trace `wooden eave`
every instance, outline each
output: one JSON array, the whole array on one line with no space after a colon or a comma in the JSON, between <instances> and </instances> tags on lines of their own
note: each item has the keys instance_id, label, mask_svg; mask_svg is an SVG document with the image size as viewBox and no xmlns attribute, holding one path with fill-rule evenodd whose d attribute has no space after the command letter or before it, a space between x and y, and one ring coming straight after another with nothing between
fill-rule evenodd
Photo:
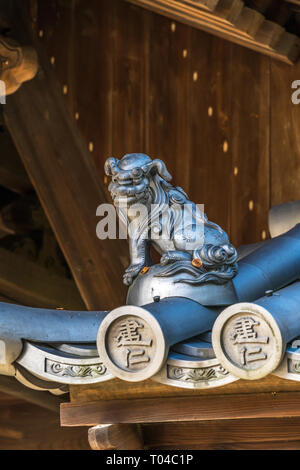
<instances>
[{"instance_id":1,"label":"wooden eave","mask_svg":"<svg viewBox=\"0 0 300 470\"><path fill-rule=\"evenodd\" d=\"M127 0L132 3L139 6L175 20L189 25L240 45L270 56L287 63L292 64L296 62L300 53L300 23L298 35L289 33L281 23L286 21L286 17L277 19L277 22L268 19L265 14L253 8L248 7L245 2L238 0ZM294 3L281 2L291 8L300 4L298 0L290 0ZM296 14L291 10L291 14ZM289 10L287 15L289 18Z\"/></svg>"},{"instance_id":2,"label":"wooden eave","mask_svg":"<svg viewBox=\"0 0 300 470\"><path fill-rule=\"evenodd\" d=\"M298 403L300 396L299 383L270 375L262 379L254 381L240 380L224 386L207 389L182 389L168 386L149 380L139 383L129 383L114 379L105 383L88 386L70 386L71 403L61 403L61 427L89 427L89 441L92 448L98 450L119 449L248 449L298 449L297 437L300 413Z\"/></svg>"}]
</instances>

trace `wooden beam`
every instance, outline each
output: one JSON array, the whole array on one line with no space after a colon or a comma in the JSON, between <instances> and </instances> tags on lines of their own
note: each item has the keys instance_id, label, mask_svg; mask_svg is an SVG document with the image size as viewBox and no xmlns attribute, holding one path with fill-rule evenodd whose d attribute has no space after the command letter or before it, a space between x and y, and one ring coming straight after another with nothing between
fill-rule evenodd
<instances>
[{"instance_id":1,"label":"wooden beam","mask_svg":"<svg viewBox=\"0 0 300 470\"><path fill-rule=\"evenodd\" d=\"M13 403L9 406L4 402L2 406L0 400L0 450L89 450L90 448L88 443L87 428L79 429L61 429L59 425L59 416L51 411L26 402Z\"/></svg>"},{"instance_id":2,"label":"wooden beam","mask_svg":"<svg viewBox=\"0 0 300 470\"><path fill-rule=\"evenodd\" d=\"M126 245L117 240L99 240L96 235L96 210L99 204L105 202L104 192L92 162L67 111L61 95L47 74L41 72L37 78L22 87L17 94L10 97L5 108L6 122L54 232L68 262L83 298L90 309L105 308L112 308L125 302L125 289L122 285L122 275L127 259Z\"/></svg>"},{"instance_id":3,"label":"wooden beam","mask_svg":"<svg viewBox=\"0 0 300 470\"><path fill-rule=\"evenodd\" d=\"M61 408L61 426L94 426L100 424L142 423L221 420L255 418L267 418L300 417L300 392L287 393L282 393L241 394L230 397L223 395L217 397L208 395L199 397L190 397L187 401L186 397L128 400L115 400L81 403L62 403ZM230 406L227 405L230 399Z\"/></svg>"},{"instance_id":4,"label":"wooden beam","mask_svg":"<svg viewBox=\"0 0 300 470\"><path fill-rule=\"evenodd\" d=\"M46 269L22 257L0 247L0 290L1 294L13 299L18 303L34 307L55 308L63 308L73 310L81 310L85 308L79 293L73 281L66 278L57 276L51 273Z\"/></svg>"},{"instance_id":5,"label":"wooden beam","mask_svg":"<svg viewBox=\"0 0 300 470\"><path fill-rule=\"evenodd\" d=\"M10 303L15 304L17 303L15 300L2 295L1 293L0 295L0 302Z\"/></svg>"},{"instance_id":6,"label":"wooden beam","mask_svg":"<svg viewBox=\"0 0 300 470\"><path fill-rule=\"evenodd\" d=\"M288 447L293 442L293 448L300 448L299 434L300 418L286 418L266 419L253 419L191 422L148 424L142 426L144 441L147 448L158 449L164 448L191 449L196 448L200 449L233 448L239 446L240 449L254 447L266 448L273 447L273 442L277 442L278 448Z\"/></svg>"},{"instance_id":7,"label":"wooden beam","mask_svg":"<svg viewBox=\"0 0 300 470\"><path fill-rule=\"evenodd\" d=\"M150 379L142 382L126 382L116 378L106 382L95 384L70 386L70 396L72 402L92 402L100 401L129 399L134 400L142 398L161 398L185 396L188 401L190 396L204 396L235 395L251 393L253 394L269 392L300 392L300 383L290 380L282 379L274 375L269 375L262 379L253 381L239 380L223 386L206 389L184 389L170 386L156 382Z\"/></svg>"},{"instance_id":8,"label":"wooden beam","mask_svg":"<svg viewBox=\"0 0 300 470\"><path fill-rule=\"evenodd\" d=\"M33 205L35 202L34 198L30 197L22 197L3 207L0 211L0 238L1 238L7 235L23 235L31 232L35 230L41 230L43 227L34 216L33 211ZM42 211L41 207L39 211Z\"/></svg>"},{"instance_id":9,"label":"wooden beam","mask_svg":"<svg viewBox=\"0 0 300 470\"><path fill-rule=\"evenodd\" d=\"M4 112L5 120L19 153L47 215L82 296L88 308L93 309L102 308L112 308L125 302L126 290L122 283L122 274L128 263L127 245L124 240L99 240L96 235L96 226L99 219L96 218L96 209L102 203L106 202L105 193L90 155L80 136L74 120L67 110L62 92L57 83L43 51L39 51L40 70L35 79L23 85L17 93L8 97ZM23 2L16 2L22 7Z\"/></svg>"},{"instance_id":10,"label":"wooden beam","mask_svg":"<svg viewBox=\"0 0 300 470\"><path fill-rule=\"evenodd\" d=\"M0 170L0 184L6 188L18 193L25 193L32 190L32 185L22 163L15 147L9 134L0 123L0 143L1 147Z\"/></svg>"},{"instance_id":11,"label":"wooden beam","mask_svg":"<svg viewBox=\"0 0 300 470\"><path fill-rule=\"evenodd\" d=\"M140 450L144 449L141 431L137 425L127 424L119 424L115 425L101 425L90 428L88 432L88 439L90 445L93 450Z\"/></svg>"},{"instance_id":12,"label":"wooden beam","mask_svg":"<svg viewBox=\"0 0 300 470\"><path fill-rule=\"evenodd\" d=\"M300 38L295 35L291 35L290 41L287 46L284 28L278 30L279 24L268 21L261 13L253 9L246 7L242 1L226 1L220 0L216 7L212 12L202 10L182 0L127 0L132 3L168 17L172 19L192 26L254 50L268 55L274 58L290 64L295 63L300 53Z\"/></svg>"},{"instance_id":13,"label":"wooden beam","mask_svg":"<svg viewBox=\"0 0 300 470\"><path fill-rule=\"evenodd\" d=\"M0 376L0 392L4 393L17 399L34 404L38 406L49 410L57 414L59 413L59 407L62 402L66 399L66 396L62 397L58 397L48 392L41 392L27 388L16 380L14 377ZM0 409L3 403L0 400Z\"/></svg>"},{"instance_id":14,"label":"wooden beam","mask_svg":"<svg viewBox=\"0 0 300 470\"><path fill-rule=\"evenodd\" d=\"M247 442L225 443L215 443L212 447L204 445L200 442L196 445L188 445L183 447L175 446L161 446L155 447L155 449L164 450L178 450L180 447L180 450L300 450L300 440L295 441L281 441L259 442Z\"/></svg>"},{"instance_id":15,"label":"wooden beam","mask_svg":"<svg viewBox=\"0 0 300 470\"><path fill-rule=\"evenodd\" d=\"M289 3L293 3L291 4L299 5L300 7L300 0L285 0Z\"/></svg>"}]
</instances>

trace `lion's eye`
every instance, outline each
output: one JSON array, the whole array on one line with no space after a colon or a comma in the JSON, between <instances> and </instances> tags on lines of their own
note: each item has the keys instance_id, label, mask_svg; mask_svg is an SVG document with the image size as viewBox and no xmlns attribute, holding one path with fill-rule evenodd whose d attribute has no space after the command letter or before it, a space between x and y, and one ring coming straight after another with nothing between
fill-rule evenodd
<instances>
[{"instance_id":1,"label":"lion's eye","mask_svg":"<svg viewBox=\"0 0 300 470\"><path fill-rule=\"evenodd\" d=\"M139 168L135 168L137 169L133 169L131 173L134 178L140 177L142 174L142 170Z\"/></svg>"}]
</instances>

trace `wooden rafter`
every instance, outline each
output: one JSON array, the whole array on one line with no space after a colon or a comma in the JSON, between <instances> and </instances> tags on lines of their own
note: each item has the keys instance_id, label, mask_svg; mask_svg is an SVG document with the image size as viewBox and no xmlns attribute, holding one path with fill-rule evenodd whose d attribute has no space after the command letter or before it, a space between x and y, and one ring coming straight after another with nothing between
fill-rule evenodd
<instances>
[{"instance_id":1,"label":"wooden rafter","mask_svg":"<svg viewBox=\"0 0 300 470\"><path fill-rule=\"evenodd\" d=\"M89 308L108 308L124 302L125 298L121 283L123 269L127 259L126 252L119 241L99 240L96 235L96 210L99 204L105 201L104 191L96 175L96 171L67 111L61 95L49 78L48 74L40 73L39 77L22 87L19 93L10 97L5 108L6 122L30 177L75 278L79 289Z\"/></svg>"},{"instance_id":2,"label":"wooden rafter","mask_svg":"<svg viewBox=\"0 0 300 470\"><path fill-rule=\"evenodd\" d=\"M96 235L96 227L97 223L96 210L101 203L106 202L105 192L89 154L78 132L75 122L68 112L62 93L43 53L37 42L33 44L39 52L40 69L35 79L23 85L18 92L8 97L4 111L5 121L22 160L71 269L75 280L87 307L91 309L103 308L111 308L125 302L125 288L122 284L122 273L127 264L127 248L125 240L99 240ZM15 1L16 7L12 16L12 33L17 35L19 40L29 40L30 35L25 33L28 23L25 18L20 28L19 18L24 16L24 2Z\"/></svg>"},{"instance_id":3,"label":"wooden rafter","mask_svg":"<svg viewBox=\"0 0 300 470\"><path fill-rule=\"evenodd\" d=\"M51 273L46 269L11 252L3 248L0 248L0 293L9 298L13 299L21 304L37 307L52 308L60 307L72 310L79 310L84 309L84 304L73 281L56 275Z\"/></svg>"},{"instance_id":4,"label":"wooden rafter","mask_svg":"<svg viewBox=\"0 0 300 470\"><path fill-rule=\"evenodd\" d=\"M296 5L299 5L300 7L300 0L286 0L287 2L292 3Z\"/></svg>"},{"instance_id":5,"label":"wooden rafter","mask_svg":"<svg viewBox=\"0 0 300 470\"><path fill-rule=\"evenodd\" d=\"M12 140L10 136L3 127L0 121L0 133L1 147L0 170L0 185L15 192L20 193L25 193L32 190L32 186L31 183L18 154L13 144Z\"/></svg>"},{"instance_id":6,"label":"wooden rafter","mask_svg":"<svg viewBox=\"0 0 300 470\"><path fill-rule=\"evenodd\" d=\"M36 390L30 389L18 382L12 377L6 376L0 376L0 409L2 404L1 401L1 394L5 393L6 394L11 397L34 404L38 406L52 411L59 414L59 410L60 404L64 402L65 396L64 398L56 396L47 392L40 393Z\"/></svg>"},{"instance_id":7,"label":"wooden rafter","mask_svg":"<svg viewBox=\"0 0 300 470\"><path fill-rule=\"evenodd\" d=\"M22 235L27 234L36 230L40 230L41 226L38 222L34 217L32 204L33 202L32 198L28 197L23 197L25 198L20 198L3 207L0 211L0 238L4 237L7 235Z\"/></svg>"},{"instance_id":8,"label":"wooden rafter","mask_svg":"<svg viewBox=\"0 0 300 470\"><path fill-rule=\"evenodd\" d=\"M0 389L15 396L10 397L6 394L0 394L0 450L14 450L18 449L27 450L88 450L89 448L87 433L85 429L61 429L59 425L58 406L61 398L52 396L47 392L40 392L27 389L10 377L1 377L0 384ZM25 388L25 394L21 393L22 388Z\"/></svg>"}]
</instances>

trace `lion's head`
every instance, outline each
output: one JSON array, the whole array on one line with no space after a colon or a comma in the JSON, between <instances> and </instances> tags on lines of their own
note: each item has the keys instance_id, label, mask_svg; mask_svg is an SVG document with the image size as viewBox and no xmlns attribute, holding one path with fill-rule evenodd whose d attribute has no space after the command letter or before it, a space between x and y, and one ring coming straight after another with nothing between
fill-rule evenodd
<instances>
[{"instance_id":1,"label":"lion's head","mask_svg":"<svg viewBox=\"0 0 300 470\"><path fill-rule=\"evenodd\" d=\"M154 176L159 175L164 181L170 181L172 178L167 170L165 165L161 160L157 159L152 160L148 155L137 153L127 154L120 160L115 158L109 158L105 164L105 171L106 175L111 176L112 180L108 188L111 194L114 204L119 207L128 206L137 203L144 204L148 202L151 196L150 191L150 183Z\"/></svg>"}]
</instances>

